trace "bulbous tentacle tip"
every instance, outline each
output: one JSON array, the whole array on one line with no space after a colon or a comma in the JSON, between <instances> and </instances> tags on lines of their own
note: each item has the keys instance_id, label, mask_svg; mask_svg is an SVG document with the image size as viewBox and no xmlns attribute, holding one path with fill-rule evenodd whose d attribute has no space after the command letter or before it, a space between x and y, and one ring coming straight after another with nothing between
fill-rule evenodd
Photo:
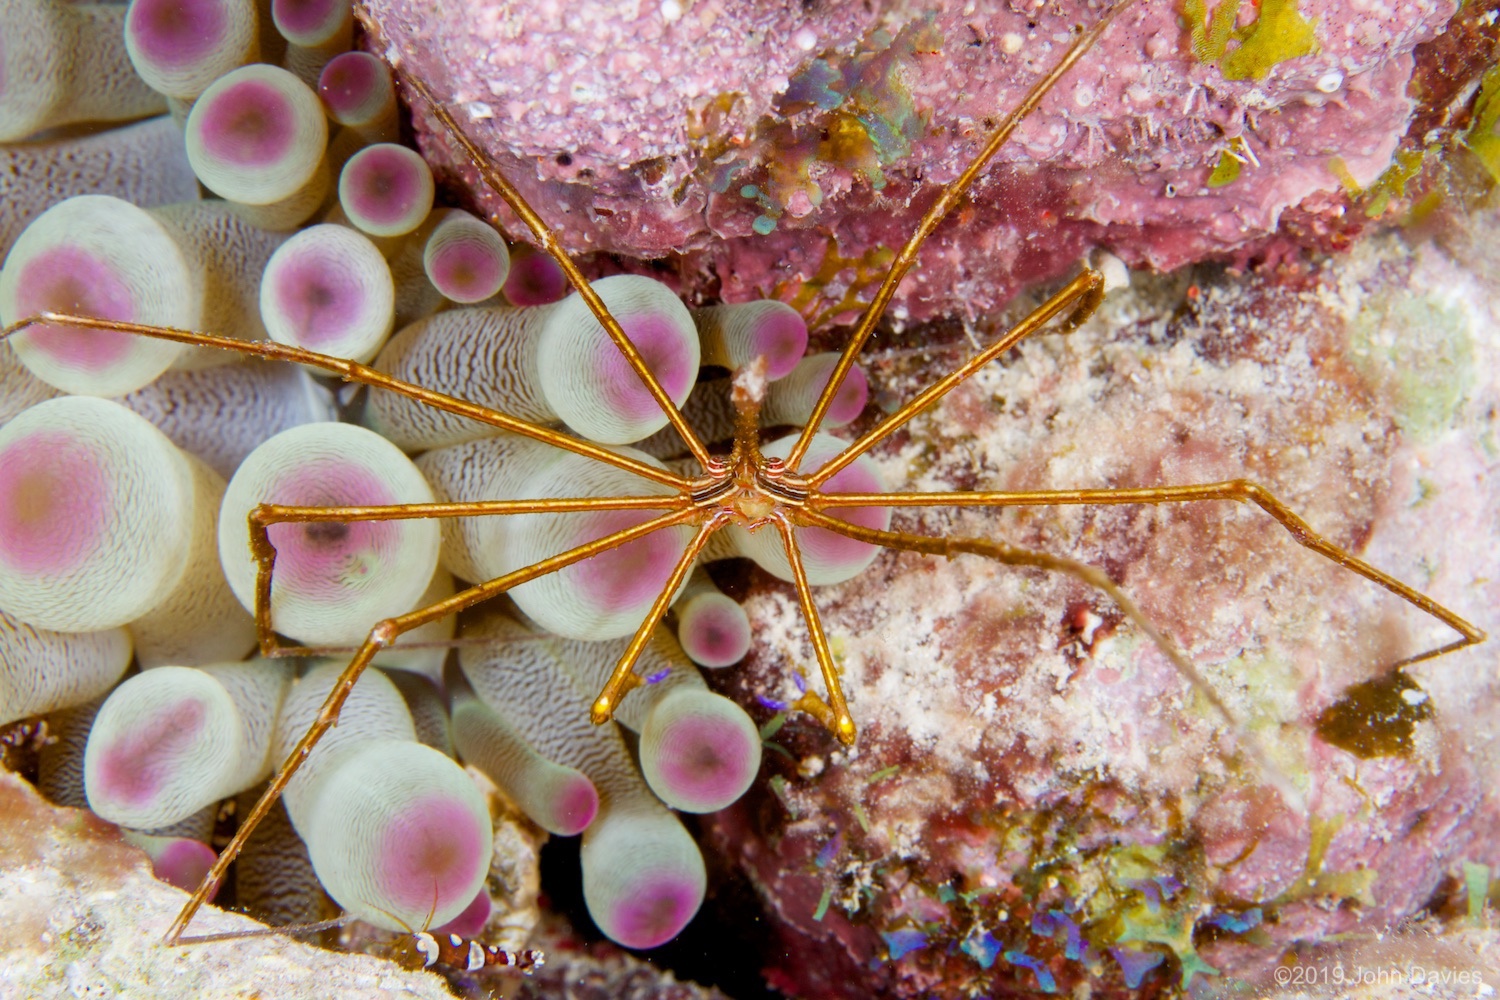
<instances>
[{"instance_id":1,"label":"bulbous tentacle tip","mask_svg":"<svg viewBox=\"0 0 1500 1000\"><path fill-rule=\"evenodd\" d=\"M321 102L308 86L287 70L263 64L254 64L236 69L213 82L195 102L184 129L188 159L201 182L220 197L253 206L268 206L292 200L327 177L323 154L327 145L327 121Z\"/></svg>"},{"instance_id":2,"label":"bulbous tentacle tip","mask_svg":"<svg viewBox=\"0 0 1500 1000\"><path fill-rule=\"evenodd\" d=\"M583 832L594 821L600 806L598 791L591 780L579 773L563 782L553 791L551 825L545 828L562 836L571 836Z\"/></svg>"},{"instance_id":3,"label":"bulbous tentacle tip","mask_svg":"<svg viewBox=\"0 0 1500 1000\"><path fill-rule=\"evenodd\" d=\"M641 887L637 895L620 902L600 926L611 939L626 947L638 949L650 949L666 944L678 935L696 913L701 904L704 890L690 879L663 879Z\"/></svg>"},{"instance_id":4,"label":"bulbous tentacle tip","mask_svg":"<svg viewBox=\"0 0 1500 1000\"><path fill-rule=\"evenodd\" d=\"M699 667L722 668L738 663L748 654L753 639L748 615L739 603L721 593L715 591L694 595L677 607L678 639L684 651Z\"/></svg>"},{"instance_id":5,"label":"bulbous tentacle tip","mask_svg":"<svg viewBox=\"0 0 1500 1000\"><path fill-rule=\"evenodd\" d=\"M567 425L586 438L608 444L627 444L642 440L667 425L668 418L621 350L576 293L563 300L550 315L541 335L536 367L544 395ZM593 282L592 287L619 323L644 365L674 404L681 408L696 382L701 359L701 342L690 313L669 289L653 279L632 275L616 275Z\"/></svg>"},{"instance_id":6,"label":"bulbous tentacle tip","mask_svg":"<svg viewBox=\"0 0 1500 1000\"><path fill-rule=\"evenodd\" d=\"M213 81L254 58L258 48L256 8L252 0L132 0L125 18L124 40L132 65L149 86L166 96L187 102L196 99Z\"/></svg>"},{"instance_id":7,"label":"bulbous tentacle tip","mask_svg":"<svg viewBox=\"0 0 1500 1000\"><path fill-rule=\"evenodd\" d=\"M336 56L325 65L319 76L317 91L330 118L338 124L356 128L370 125L389 113L394 117L395 93L390 71L383 61L369 53L354 51Z\"/></svg>"},{"instance_id":8,"label":"bulbous tentacle tip","mask_svg":"<svg viewBox=\"0 0 1500 1000\"><path fill-rule=\"evenodd\" d=\"M475 784L452 759L431 748L412 742L380 739L358 745L323 782L310 814L297 827L307 842L315 871L331 896L357 917L393 931L448 923L472 904L487 876L492 850L492 829L488 810Z\"/></svg>"},{"instance_id":9,"label":"bulbous tentacle tip","mask_svg":"<svg viewBox=\"0 0 1500 1000\"><path fill-rule=\"evenodd\" d=\"M363 640L371 623L413 609L435 571L441 534L432 520L272 523L266 533L277 554L272 587L278 632L315 645L352 645ZM318 423L292 428L266 441L246 458L229 484L220 513L218 542L221 562L232 590L246 609L254 609L257 567L246 527L251 508L263 502L313 506L351 506L433 502L431 489L411 461L392 444L371 431L348 424Z\"/></svg>"},{"instance_id":10,"label":"bulbous tentacle tip","mask_svg":"<svg viewBox=\"0 0 1500 1000\"><path fill-rule=\"evenodd\" d=\"M337 40L342 33L346 37L352 18L351 4L344 0L272 0L271 13L276 30L291 44L309 48L324 45Z\"/></svg>"},{"instance_id":11,"label":"bulbous tentacle tip","mask_svg":"<svg viewBox=\"0 0 1500 1000\"><path fill-rule=\"evenodd\" d=\"M189 893L198 887L217 859L215 852L208 844L192 838L159 836L127 830L123 832L126 840L145 851L152 862L152 870L156 878ZM209 897L210 902L218 892L216 885Z\"/></svg>"},{"instance_id":12,"label":"bulbous tentacle tip","mask_svg":"<svg viewBox=\"0 0 1500 1000\"><path fill-rule=\"evenodd\" d=\"M435 186L430 168L415 150L392 143L381 143L362 150L347 161L339 178L339 203L351 222L363 232L379 237L394 237L406 235L421 225L431 211L435 194Z\"/></svg>"},{"instance_id":13,"label":"bulbous tentacle tip","mask_svg":"<svg viewBox=\"0 0 1500 1000\"><path fill-rule=\"evenodd\" d=\"M268 262L260 285L260 310L270 337L279 342L365 363L374 358L390 334L393 325L396 293L390 267L376 246L362 234L340 225L322 224L301 231L279 247Z\"/></svg>"},{"instance_id":14,"label":"bulbous tentacle tip","mask_svg":"<svg viewBox=\"0 0 1500 1000\"><path fill-rule=\"evenodd\" d=\"M512 265L502 290L507 301L516 306L537 306L560 302L568 293L568 284L566 276L556 261L548 254L528 245L523 244L511 248Z\"/></svg>"},{"instance_id":15,"label":"bulbous tentacle tip","mask_svg":"<svg viewBox=\"0 0 1500 1000\"><path fill-rule=\"evenodd\" d=\"M79 395L52 399L28 409L0 429L0 570L0 607L27 625L64 632L107 629L135 621L155 608L171 592L173 581L181 578L186 539L159 531L160 524L187 521L197 501L188 465L181 453L155 427L117 403Z\"/></svg>"},{"instance_id":16,"label":"bulbous tentacle tip","mask_svg":"<svg viewBox=\"0 0 1500 1000\"><path fill-rule=\"evenodd\" d=\"M238 709L221 683L199 669L166 666L134 676L114 691L95 717L84 756L84 778L90 807L100 816L123 825L148 830L172 825L218 799L241 790L228 786L242 769L243 729Z\"/></svg>"},{"instance_id":17,"label":"bulbous tentacle tip","mask_svg":"<svg viewBox=\"0 0 1500 1000\"><path fill-rule=\"evenodd\" d=\"M190 327L202 316L203 296L188 257L163 225L146 211L115 197L85 194L58 203L31 222L19 236L0 271L0 323L7 325L50 312L114 321ZM67 393L112 397L138 390L167 370L184 350L182 345L123 333L47 321L17 331L7 339L19 360L39 379Z\"/></svg>"},{"instance_id":18,"label":"bulbous tentacle tip","mask_svg":"<svg viewBox=\"0 0 1500 1000\"><path fill-rule=\"evenodd\" d=\"M761 761L761 738L751 719L738 705L720 695L697 687L678 687L657 702L641 731L640 760L643 774L653 791L671 807L689 812L704 813L722 809L739 799L753 782Z\"/></svg>"},{"instance_id":19,"label":"bulbous tentacle tip","mask_svg":"<svg viewBox=\"0 0 1500 1000\"><path fill-rule=\"evenodd\" d=\"M460 210L446 210L431 232L423 250L423 265L429 280L448 299L463 304L477 303L495 296L506 282L511 264L508 248L498 232L482 221Z\"/></svg>"},{"instance_id":20,"label":"bulbous tentacle tip","mask_svg":"<svg viewBox=\"0 0 1500 1000\"><path fill-rule=\"evenodd\" d=\"M675 938L699 910L706 890L706 870L698 847L677 818L658 806L649 812L629 810L604 815L584 836L581 855L585 901L591 916L608 937L627 948L655 948Z\"/></svg>"},{"instance_id":21,"label":"bulbous tentacle tip","mask_svg":"<svg viewBox=\"0 0 1500 1000\"><path fill-rule=\"evenodd\" d=\"M436 936L456 935L461 938L474 938L480 935L494 910L494 904L487 889L481 888L472 901L462 912L443 925L432 928L431 933Z\"/></svg>"}]
</instances>

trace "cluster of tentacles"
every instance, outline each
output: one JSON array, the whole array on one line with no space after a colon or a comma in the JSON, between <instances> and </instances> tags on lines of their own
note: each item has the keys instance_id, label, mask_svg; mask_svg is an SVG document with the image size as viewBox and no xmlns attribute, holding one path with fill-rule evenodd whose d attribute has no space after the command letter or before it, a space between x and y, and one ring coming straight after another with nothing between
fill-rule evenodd
<instances>
[{"instance_id":1,"label":"cluster of tentacles","mask_svg":"<svg viewBox=\"0 0 1500 1000\"><path fill-rule=\"evenodd\" d=\"M51 796L121 823L172 881L194 886L214 857L208 844L221 803L259 789L313 722L343 663L325 658L359 644L372 623L453 595L460 581L485 581L646 519L650 514L608 509L512 518L319 522L270 526L277 561L268 610L280 656L255 656L257 567L246 517L258 503L340 507L640 492L635 466L669 481L688 481L657 458L682 452L663 412L549 257L509 250L492 227L456 208L435 208L431 171L399 138L394 86L383 62L349 48L353 23L346 4L277 3L268 25L251 0L90 6L27 0L6 9L0 138L14 178L1 233L0 316L8 325L46 311L192 330L350 359L549 428L564 424L623 468L378 391L351 401L313 367L265 364L228 351L61 323L16 331L0 352L0 722L46 716L55 739L42 752L40 780ZM449 925L472 934L487 917L491 816L455 757L484 771L544 830L582 835L586 901L606 934L633 947L672 938L698 908L706 886L700 850L671 810L714 811L741 796L759 768L760 738L745 711L707 688L696 667L735 664L750 646L746 615L699 569L673 589L672 627L652 628L635 671L641 690L618 705L617 719L640 736L631 750L615 728L589 725L589 705L678 564L692 533L683 527L606 551L513 591L514 603L464 620L447 613L380 654L284 794L291 825L271 822L240 859L238 903L282 920L318 916L317 884L293 884L298 854L341 908L392 930ZM709 441L734 434L726 372L763 358L765 424L804 425L838 357L805 354L807 329L793 309L772 301L689 311L660 283L625 275L594 284L662 384ZM714 554L750 555L777 572L779 546L740 532ZM812 570L815 580L859 572L875 551L865 544ZM864 408L865 385L847 379L827 423L848 422ZM64 125L132 122L74 137ZM86 75L74 60L85 50L101 61Z\"/></svg>"}]
</instances>

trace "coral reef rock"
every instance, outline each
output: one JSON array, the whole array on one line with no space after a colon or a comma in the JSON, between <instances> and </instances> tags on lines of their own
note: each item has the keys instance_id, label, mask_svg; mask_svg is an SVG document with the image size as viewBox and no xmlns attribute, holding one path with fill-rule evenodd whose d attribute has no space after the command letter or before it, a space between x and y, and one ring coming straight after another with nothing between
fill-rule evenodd
<instances>
[{"instance_id":1,"label":"coral reef rock","mask_svg":"<svg viewBox=\"0 0 1500 1000\"><path fill-rule=\"evenodd\" d=\"M407 972L386 961L363 955L330 952L277 935L167 948L160 939L187 896L153 878L147 855L123 842L117 828L82 810L48 806L24 780L0 771L0 871L0 994L7 997L148 996L159 999L241 996L284 998L320 997L448 999L451 995L442 980L428 973ZM206 906L193 922L193 934L258 930L262 924Z\"/></svg>"},{"instance_id":2,"label":"coral reef rock","mask_svg":"<svg viewBox=\"0 0 1500 1000\"><path fill-rule=\"evenodd\" d=\"M926 4L843 0L815 5L707 2L433 5L414 0L368 0L365 19L378 50L452 106L463 127L573 250L660 258L677 251L684 282L734 301L768 294L796 302L807 313L846 314L948 181L958 176L991 130L1103 9L1099 2ZM1090 245L1105 245L1130 263L1168 269L1208 257L1247 259L1300 244L1328 245L1364 221L1346 213L1349 192L1370 188L1386 172L1417 106L1408 89L1437 108L1471 79L1464 47L1416 52L1439 33L1457 7L1446 0L1402 0L1384 5L1278 0L1262 5L1137 3L1125 11L1010 140L951 223L930 240L896 304L896 317L991 309L1027 282L1063 271ZM419 141L438 170L461 181L514 232L524 231L421 106L414 110ZM1300 220L1294 232L1268 239L1288 209Z\"/></svg>"},{"instance_id":3,"label":"coral reef rock","mask_svg":"<svg viewBox=\"0 0 1500 1000\"><path fill-rule=\"evenodd\" d=\"M1288 945L1389 928L1440 902L1468 865L1500 865L1496 641L1393 671L1391 664L1457 638L1446 626L1307 549L1253 505L1218 502L897 514L898 530L995 538L1103 567L1183 649L1245 727L1239 737L1109 598L1070 577L962 556L949 561L888 552L865 576L817 595L861 739L844 752L806 717L792 715L771 738L769 783L710 821L711 838L754 879L779 922L788 957L769 971L774 984L796 997L942 996L1263 980ZM1331 540L1495 634L1500 597L1500 465L1494 435L1500 395L1500 264L1489 210L1430 240L1396 232L1365 241L1349 256L1239 280L1212 272L1137 281L1075 334L1035 338L925 413L878 453L889 482L925 490L1127 487L1250 478L1263 484ZM759 643L747 666L715 676L737 701L794 702L799 671L819 683L789 589L759 577L746 603ZM903 398L970 349L952 330L947 339L895 341L868 354L873 380ZM1277 771L1305 799L1305 814L1272 789Z\"/></svg>"}]
</instances>

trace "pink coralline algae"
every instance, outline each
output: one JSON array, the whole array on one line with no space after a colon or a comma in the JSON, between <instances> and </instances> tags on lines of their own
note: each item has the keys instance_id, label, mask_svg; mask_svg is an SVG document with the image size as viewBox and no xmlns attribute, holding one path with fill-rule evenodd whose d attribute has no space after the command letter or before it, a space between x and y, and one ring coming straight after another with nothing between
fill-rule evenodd
<instances>
[{"instance_id":1,"label":"pink coralline algae","mask_svg":"<svg viewBox=\"0 0 1500 1000\"><path fill-rule=\"evenodd\" d=\"M977 152L986 134L1104 7L1094 2L920 5L837 2L803 6L713 2L432 5L409 0L371 0L367 8L376 46L457 109L468 132L576 252L600 251L653 259L679 253L683 284L737 301L765 294L793 301L809 314L843 315L914 228L915 220ZM1245 260L1286 251L1287 240L1268 240L1287 209L1298 209L1302 240L1327 243L1346 223L1347 193L1373 184L1387 168L1412 115L1413 49L1439 32L1456 7L1445 0L1402 0L1386 4L1291 0L1210 6L1141 0L1125 13L1017 133L951 223L930 240L896 304L897 319L958 311L977 316L1032 280L1058 274L1094 246L1163 270L1206 258ZM420 107L414 116L420 144L442 174L461 180L486 209L515 222Z\"/></svg>"},{"instance_id":2,"label":"pink coralline algae","mask_svg":"<svg viewBox=\"0 0 1500 1000\"><path fill-rule=\"evenodd\" d=\"M1500 853L1497 831L1495 642L1392 673L1390 663L1451 639L1449 631L1297 544L1256 509L1211 502L1171 508L1074 508L897 516L896 528L1001 539L1103 566L1185 649L1249 731L1239 741L1107 598L1065 578L973 560L884 555L865 577L818 593L861 739L852 751L836 749L807 720L764 713L769 781L756 794L710 820L710 839L756 882L776 918L781 949L767 976L787 994L804 998L957 996L1196 989L1265 984L1286 949L1343 935L1364 940L1427 910L1464 913L1467 898L1481 906ZM1364 244L1348 259L1234 285L1166 279L1110 297L1099 320L1068 337L1030 342L916 421L879 459L887 479L927 489L1033 489L1208 482L1248 475L1276 492L1318 530L1495 632L1500 526L1494 415L1498 396L1493 211L1436 244L1387 235ZM736 701L792 702L810 658L786 589L760 581L745 601L758 642L749 662L724 679ZM964 340L872 352L872 379L900 393L965 351ZM1280 797L1242 743L1254 738L1305 799L1305 815Z\"/></svg>"}]
</instances>

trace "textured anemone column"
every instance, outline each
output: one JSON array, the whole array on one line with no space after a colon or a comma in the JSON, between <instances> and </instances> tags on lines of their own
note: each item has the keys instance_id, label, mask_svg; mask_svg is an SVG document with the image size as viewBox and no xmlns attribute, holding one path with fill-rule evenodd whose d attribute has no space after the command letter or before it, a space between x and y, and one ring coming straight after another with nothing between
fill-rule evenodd
<instances>
[{"instance_id":1,"label":"textured anemone column","mask_svg":"<svg viewBox=\"0 0 1500 1000\"><path fill-rule=\"evenodd\" d=\"M203 290L194 266L167 228L146 211L107 196L83 195L55 205L32 222L18 238L0 272L0 323L9 324L47 310L61 310L105 319L188 328L198 323L203 311ZM39 378L66 392L111 396L133 391L165 371L186 350L182 345L108 331L51 325L22 331L8 339L18 358Z\"/></svg>"},{"instance_id":2,"label":"textured anemone column","mask_svg":"<svg viewBox=\"0 0 1500 1000\"><path fill-rule=\"evenodd\" d=\"M336 56L323 68L317 83L318 94L330 119L358 136L361 141L370 143L395 141L400 133L394 85L388 68L382 60L368 53L355 51Z\"/></svg>"},{"instance_id":3,"label":"textured anemone column","mask_svg":"<svg viewBox=\"0 0 1500 1000\"><path fill-rule=\"evenodd\" d=\"M280 247L267 264L260 284L259 311L272 340L360 362L372 360L390 335L394 319L395 289L386 259L367 237L345 226L322 224L300 231Z\"/></svg>"},{"instance_id":4,"label":"textured anemone column","mask_svg":"<svg viewBox=\"0 0 1500 1000\"><path fill-rule=\"evenodd\" d=\"M411 610L432 579L438 556L439 529L433 520L414 520L289 523L271 524L267 534L277 553L271 599L272 623L277 632L313 645L357 645L379 619ZM433 494L420 473L398 449L372 432L345 423L307 424L284 432L262 444L240 465L225 494L219 521L219 554L232 590L247 610L254 607L256 570L246 518L258 503L312 506L373 505L432 502Z\"/></svg>"},{"instance_id":5,"label":"textured anemone column","mask_svg":"<svg viewBox=\"0 0 1500 1000\"><path fill-rule=\"evenodd\" d=\"M236 859L233 867L236 905L252 916L273 926L314 922L337 917L337 908L328 899L313 869L306 844L293 828L282 800L278 800L262 819ZM235 798L236 813L246 815L254 806L266 786L260 784Z\"/></svg>"},{"instance_id":6,"label":"textured anemone column","mask_svg":"<svg viewBox=\"0 0 1500 1000\"><path fill-rule=\"evenodd\" d=\"M7 208L0 216L0 259L7 253L23 229L46 209L68 198L85 194L111 195L145 208L198 199L199 185L188 164L180 128L167 117L161 117L95 134L0 147L0 200Z\"/></svg>"},{"instance_id":7,"label":"textured anemone column","mask_svg":"<svg viewBox=\"0 0 1500 1000\"><path fill-rule=\"evenodd\" d=\"M691 527L666 528L514 588L510 595L526 614L556 634L579 638L613 638L631 633L642 620L692 536ZM416 464L428 476L436 494L455 501L473 501L508 496L517 498L666 495L667 488L607 465L509 434L425 453ZM443 529L443 561L454 574L473 581L490 579L657 516L651 511L605 511L556 514L535 514L446 519ZM630 448L619 452L647 462L654 461Z\"/></svg>"},{"instance_id":8,"label":"textured anemone column","mask_svg":"<svg viewBox=\"0 0 1500 1000\"><path fill-rule=\"evenodd\" d=\"M549 306L529 309L478 306L445 311L413 323L398 331L377 357L374 366L397 377L498 410L514 417L542 423L556 421L556 414L541 393L535 377L535 354L539 347L540 332L550 313ZM408 451L444 447L500 433L497 429L384 391L371 390L364 417L366 424Z\"/></svg>"},{"instance_id":9,"label":"textured anemone column","mask_svg":"<svg viewBox=\"0 0 1500 1000\"><path fill-rule=\"evenodd\" d=\"M529 439L508 433L426 452L414 460L440 502L485 500L503 497L505 484L529 477L547 466L555 456L554 448ZM446 518L441 521L441 565L455 576L471 582L481 582L493 576L494 559L503 544L508 516Z\"/></svg>"},{"instance_id":10,"label":"textured anemone column","mask_svg":"<svg viewBox=\"0 0 1500 1000\"><path fill-rule=\"evenodd\" d=\"M321 72L331 59L348 50L352 43L353 13L349 0L272 0L271 12L275 28L289 43L282 61L284 67L310 86L316 86Z\"/></svg>"},{"instance_id":11,"label":"textured anemone column","mask_svg":"<svg viewBox=\"0 0 1500 1000\"><path fill-rule=\"evenodd\" d=\"M104 701L104 695L51 713L47 717L48 741L39 749L37 783L40 791L54 804L75 808L87 808L83 763L87 743L93 720Z\"/></svg>"},{"instance_id":12,"label":"textured anemone column","mask_svg":"<svg viewBox=\"0 0 1500 1000\"><path fill-rule=\"evenodd\" d=\"M584 897L591 916L608 937L630 948L651 948L673 939L697 911L705 891L706 875L700 851L679 820L658 801L640 777L616 729L591 725L587 708L594 693L581 690L559 661L555 645L497 611L466 623L464 636L495 640L496 646L461 646L459 661L477 696L546 758L581 771L592 781L600 796L599 816L584 830L581 855Z\"/></svg>"},{"instance_id":13,"label":"textured anemone column","mask_svg":"<svg viewBox=\"0 0 1500 1000\"><path fill-rule=\"evenodd\" d=\"M719 305L693 310L693 317L702 338L703 364L739 369L761 356L766 359L766 377L772 380L780 379L790 374L805 353L808 337L806 322L799 312L779 300L760 300L751 302Z\"/></svg>"},{"instance_id":14,"label":"textured anemone column","mask_svg":"<svg viewBox=\"0 0 1500 1000\"><path fill-rule=\"evenodd\" d=\"M250 360L196 371L169 371L143 388L116 400L151 422L181 449L194 455L227 480L251 451L276 434L302 424L334 420L336 412L332 394L298 366L269 364Z\"/></svg>"},{"instance_id":15,"label":"textured anemone column","mask_svg":"<svg viewBox=\"0 0 1500 1000\"><path fill-rule=\"evenodd\" d=\"M259 340L267 337L258 306L258 277L286 238L285 233L269 231L250 221L228 202L202 201L153 208L148 211L171 234L194 269L202 288L202 313L193 328L243 340ZM195 369L225 365L242 359L239 354L221 349L189 348L174 363L174 368Z\"/></svg>"},{"instance_id":16,"label":"textured anemone column","mask_svg":"<svg viewBox=\"0 0 1500 1000\"><path fill-rule=\"evenodd\" d=\"M795 531L809 583L816 585L839 583L850 579L867 569L881 551L877 546L853 540L823 528L797 527ZM732 525L722 535L739 554L750 558L768 572L785 581L793 580L781 535L773 530L748 531ZM885 488L876 463L866 455L859 458L819 487L825 492L883 492ZM817 434L801 464L803 471L812 471L842 451L847 443L829 435ZM884 530L889 529L891 514L888 507L862 507L844 510L837 515L843 520L860 526ZM792 434L765 446L762 453L769 458L785 458L798 435Z\"/></svg>"},{"instance_id":17,"label":"textured anemone column","mask_svg":"<svg viewBox=\"0 0 1500 1000\"><path fill-rule=\"evenodd\" d=\"M37 378L20 361L7 343L0 343L0 425L4 424L21 412L30 407L59 395L56 389Z\"/></svg>"},{"instance_id":18,"label":"textured anemone column","mask_svg":"<svg viewBox=\"0 0 1500 1000\"><path fill-rule=\"evenodd\" d=\"M123 674L131 659L132 646L129 632L122 628L85 632L57 632L36 628L0 611L0 725L31 716L75 706L105 694Z\"/></svg>"},{"instance_id":19,"label":"textured anemone column","mask_svg":"<svg viewBox=\"0 0 1500 1000\"><path fill-rule=\"evenodd\" d=\"M423 265L427 278L445 298L461 304L477 303L496 296L507 281L511 265L509 250L496 228L460 209L441 209L434 212L428 223L430 230L423 248Z\"/></svg>"},{"instance_id":20,"label":"textured anemone column","mask_svg":"<svg viewBox=\"0 0 1500 1000\"><path fill-rule=\"evenodd\" d=\"M341 709L339 724L326 734L287 786L284 798L292 823L307 844L314 869L330 896L359 919L392 930L415 930L448 922L470 905L484 883L492 849L491 817L478 789L461 767L438 751L416 742L411 718L400 693L380 671L366 671ZM325 661L303 676L287 697L276 739L276 759L287 756L315 717L345 664Z\"/></svg>"},{"instance_id":21,"label":"textured anemone column","mask_svg":"<svg viewBox=\"0 0 1500 1000\"><path fill-rule=\"evenodd\" d=\"M324 155L328 140L327 121L317 97L306 84L281 68L258 64L239 68L216 80L196 101L184 127L188 158L197 176L210 190L238 206L253 221L268 228L291 229L311 216L325 200L331 181Z\"/></svg>"},{"instance_id":22,"label":"textured anemone column","mask_svg":"<svg viewBox=\"0 0 1500 1000\"><path fill-rule=\"evenodd\" d=\"M131 0L124 29L124 40L132 63L143 81L155 90L180 102L192 102L220 76L255 59L259 49L258 17L255 0Z\"/></svg>"},{"instance_id":23,"label":"textured anemone column","mask_svg":"<svg viewBox=\"0 0 1500 1000\"><path fill-rule=\"evenodd\" d=\"M400 330L377 361L377 367L431 388L477 402L521 418L544 422L562 420L582 437L617 445L639 440L666 426L667 417L576 293L557 305L524 308L482 307L449 310ZM636 276L613 276L592 283L674 403L681 407L696 381L700 351L697 334L686 308L659 282ZM386 394L373 394L367 421L407 449L432 448L495 433L493 429Z\"/></svg>"},{"instance_id":24,"label":"textured anemone column","mask_svg":"<svg viewBox=\"0 0 1500 1000\"><path fill-rule=\"evenodd\" d=\"M210 469L180 451L148 422L116 403L85 397L64 397L39 404L0 428L0 464L8 473L0 479L0 608L33 625L63 631L90 631L130 623L138 656L145 665L167 661L197 663L238 658L254 643L250 618L237 609L213 557L213 523L223 483Z\"/></svg>"},{"instance_id":25,"label":"textured anemone column","mask_svg":"<svg viewBox=\"0 0 1500 1000\"><path fill-rule=\"evenodd\" d=\"M409 711L417 741L450 757L456 756L451 724L447 703L439 688L441 680L398 668L385 670L385 675L398 690Z\"/></svg>"},{"instance_id":26,"label":"textured anemone column","mask_svg":"<svg viewBox=\"0 0 1500 1000\"><path fill-rule=\"evenodd\" d=\"M641 655L634 672L646 682L627 695L616 708L615 719L640 734L639 762L648 785L668 806L688 812L710 812L727 807L743 795L759 771L762 745L757 727L743 709L725 697L708 690L700 674L667 628L659 625ZM598 693L625 651L629 639L606 642L569 641L559 645L560 660L582 689Z\"/></svg>"},{"instance_id":27,"label":"textured anemone column","mask_svg":"<svg viewBox=\"0 0 1500 1000\"><path fill-rule=\"evenodd\" d=\"M132 69L122 39L125 9L111 4L57 3L52 0L8 0L0 20L0 142L13 142L45 129L82 122L119 121L159 114L165 108L163 100L140 80Z\"/></svg>"},{"instance_id":28,"label":"textured anemone column","mask_svg":"<svg viewBox=\"0 0 1500 1000\"><path fill-rule=\"evenodd\" d=\"M579 834L593 822L599 807L598 793L590 779L576 768L557 763L540 754L514 727L465 687L454 692L452 700L452 728L456 750L465 762L484 772L512 799L531 820L549 832L563 837Z\"/></svg>"},{"instance_id":29,"label":"textured anemone column","mask_svg":"<svg viewBox=\"0 0 1500 1000\"><path fill-rule=\"evenodd\" d=\"M248 662L195 668L164 666L135 675L115 689L95 716L83 762L89 807L106 819L137 829L153 830L173 824L266 778L272 765L270 754L273 731L292 676L289 663L256 659Z\"/></svg>"},{"instance_id":30,"label":"textured anemone column","mask_svg":"<svg viewBox=\"0 0 1500 1000\"><path fill-rule=\"evenodd\" d=\"M700 667L719 668L736 664L749 652L752 636L748 616L741 604L724 594L701 567L694 571L673 609L676 617L678 641L689 658Z\"/></svg>"}]
</instances>

